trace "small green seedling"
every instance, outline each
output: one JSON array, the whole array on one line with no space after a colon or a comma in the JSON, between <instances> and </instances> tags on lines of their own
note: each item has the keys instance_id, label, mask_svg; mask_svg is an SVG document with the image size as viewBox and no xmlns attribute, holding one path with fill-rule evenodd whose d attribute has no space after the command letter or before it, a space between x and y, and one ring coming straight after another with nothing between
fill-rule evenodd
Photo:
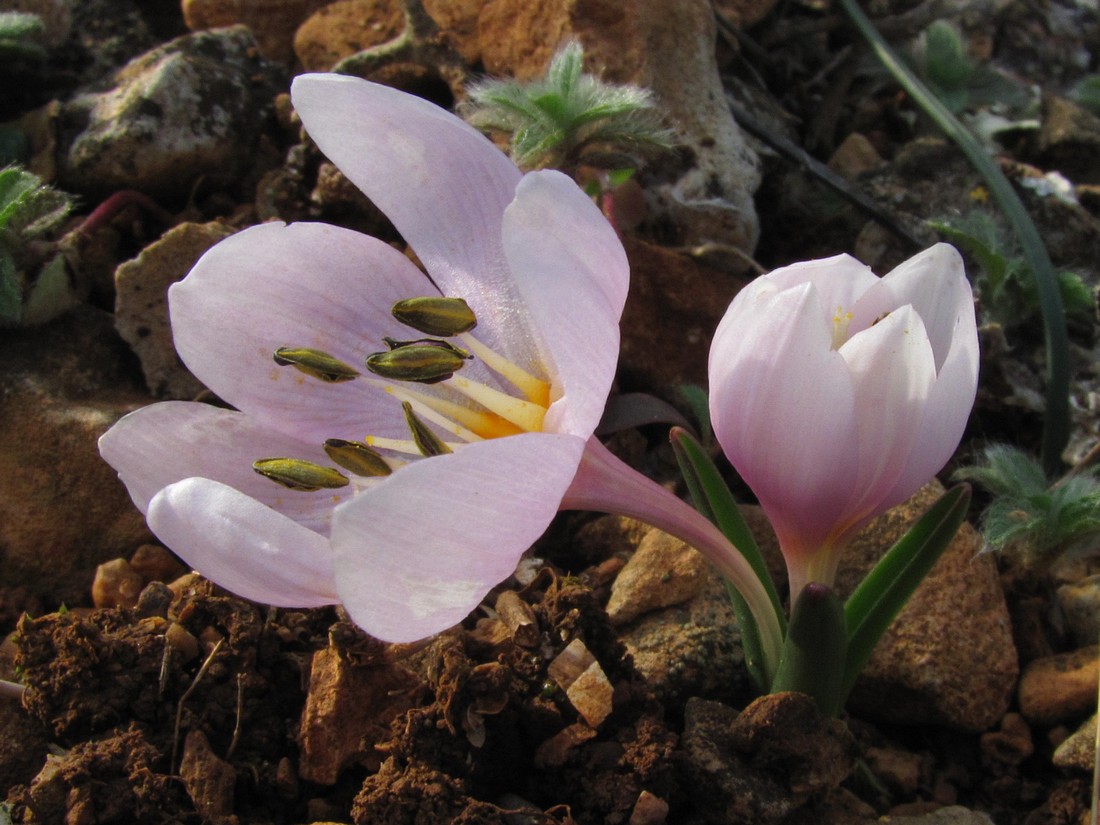
<instances>
[{"instance_id":1,"label":"small green seedling","mask_svg":"<svg viewBox=\"0 0 1100 825\"><path fill-rule=\"evenodd\" d=\"M990 319L1007 328L1018 327L1031 321L1040 313L1038 289L1019 246L988 211L976 209L960 217L929 222L931 226L977 261L982 270L975 280L983 309ZM1079 276L1070 272L1059 272L1056 277L1065 311L1069 315L1089 313L1095 304L1092 292Z\"/></svg>"},{"instance_id":2,"label":"small green seedling","mask_svg":"<svg viewBox=\"0 0 1100 825\"><path fill-rule=\"evenodd\" d=\"M460 109L460 115L477 128L510 134L511 155L518 166L529 169L552 167L571 172L583 164L608 171L636 168L645 154L669 147L672 134L662 126L650 92L635 86L611 84L583 72L583 48L578 42L569 42L556 54L543 78L529 83L512 80L487 80L470 87L468 100Z\"/></svg>"},{"instance_id":3,"label":"small green seedling","mask_svg":"<svg viewBox=\"0 0 1100 825\"><path fill-rule=\"evenodd\" d=\"M982 533L989 548L1003 554L1016 564L1029 569L1043 569L1058 557L1079 547L1085 539L1100 533L1100 481L1092 471L1068 475L1052 483L1045 474L1040 463L1019 449L1005 445L987 447L982 464L959 469L954 478L974 481L992 493L993 497L981 520Z\"/></svg>"},{"instance_id":4,"label":"small green seedling","mask_svg":"<svg viewBox=\"0 0 1100 825\"><path fill-rule=\"evenodd\" d=\"M52 241L73 206L72 197L43 183L37 176L17 166L0 168L0 326L30 325L47 321L70 308L76 300L72 290L65 261Z\"/></svg>"}]
</instances>

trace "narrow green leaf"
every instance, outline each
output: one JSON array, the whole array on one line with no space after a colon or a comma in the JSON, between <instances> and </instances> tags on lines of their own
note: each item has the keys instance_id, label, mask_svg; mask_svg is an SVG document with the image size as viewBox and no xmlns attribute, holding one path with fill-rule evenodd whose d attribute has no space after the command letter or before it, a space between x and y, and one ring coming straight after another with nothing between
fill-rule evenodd
<instances>
[{"instance_id":1,"label":"narrow green leaf","mask_svg":"<svg viewBox=\"0 0 1100 825\"><path fill-rule=\"evenodd\" d=\"M670 434L670 440L689 491L699 511L715 523L746 560L767 594L776 616L780 632L785 632L786 619L776 588L755 540L747 526L729 490L713 462L695 438L683 428L674 427ZM747 669L761 692L769 692L769 682L767 661L756 621L747 603L735 587L727 583L733 609L741 631Z\"/></svg>"},{"instance_id":2,"label":"narrow green leaf","mask_svg":"<svg viewBox=\"0 0 1100 825\"><path fill-rule=\"evenodd\" d=\"M783 628L785 622L782 605L766 564L757 544L728 488L710 457L695 438L683 428L672 428L670 438L682 470L688 465L690 472L697 480L701 493L705 498L709 515L722 532L743 555L766 590ZM685 472L685 478L690 474Z\"/></svg>"},{"instance_id":3,"label":"narrow green leaf","mask_svg":"<svg viewBox=\"0 0 1100 825\"><path fill-rule=\"evenodd\" d=\"M823 584L812 582L805 586L795 602L778 669L769 692L798 691L813 696L822 712L834 718L841 709L847 692L844 688L845 664L848 653L848 639L843 608L834 590Z\"/></svg>"},{"instance_id":4,"label":"narrow green leaf","mask_svg":"<svg viewBox=\"0 0 1100 825\"><path fill-rule=\"evenodd\" d=\"M879 640L911 595L949 545L965 517L971 496L970 484L960 484L947 491L879 561L848 599L844 607L849 642L842 697L847 696Z\"/></svg>"}]
</instances>

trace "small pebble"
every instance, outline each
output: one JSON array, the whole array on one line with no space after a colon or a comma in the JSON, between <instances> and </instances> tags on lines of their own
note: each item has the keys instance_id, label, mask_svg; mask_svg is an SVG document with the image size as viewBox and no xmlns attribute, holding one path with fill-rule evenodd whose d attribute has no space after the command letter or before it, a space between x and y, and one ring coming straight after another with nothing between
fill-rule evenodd
<instances>
[{"instance_id":1,"label":"small pebble","mask_svg":"<svg viewBox=\"0 0 1100 825\"><path fill-rule=\"evenodd\" d=\"M1018 702L1022 714L1033 725L1050 726L1056 723L1083 717L1097 705L1098 653L1096 646L1089 646L1069 653L1059 654L1032 662L1023 670L1018 689Z\"/></svg>"},{"instance_id":2,"label":"small pebble","mask_svg":"<svg viewBox=\"0 0 1100 825\"><path fill-rule=\"evenodd\" d=\"M669 804L649 791L643 790L637 800L629 820L629 825L662 825L666 822L669 811Z\"/></svg>"},{"instance_id":3,"label":"small pebble","mask_svg":"<svg viewBox=\"0 0 1100 825\"><path fill-rule=\"evenodd\" d=\"M97 568L92 587L92 603L98 608L135 607L144 584L141 576L133 570L125 559L119 558L100 564Z\"/></svg>"}]
</instances>

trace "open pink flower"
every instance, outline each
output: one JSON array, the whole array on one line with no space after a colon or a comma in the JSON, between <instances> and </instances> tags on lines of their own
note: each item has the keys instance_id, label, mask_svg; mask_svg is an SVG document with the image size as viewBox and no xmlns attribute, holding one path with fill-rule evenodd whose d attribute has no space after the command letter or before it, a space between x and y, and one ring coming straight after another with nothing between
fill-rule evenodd
<instances>
[{"instance_id":1,"label":"open pink flower","mask_svg":"<svg viewBox=\"0 0 1100 825\"><path fill-rule=\"evenodd\" d=\"M794 594L810 581L832 584L840 551L859 528L876 515L908 498L942 468L959 443L976 395L978 346L972 294L960 256L952 246L939 244L906 261L881 279L848 255L793 264L760 277L735 297L717 330L709 358L710 408L715 433L726 455L757 496L778 535Z\"/></svg>"},{"instance_id":2,"label":"open pink flower","mask_svg":"<svg viewBox=\"0 0 1100 825\"><path fill-rule=\"evenodd\" d=\"M385 641L413 641L461 621L513 568L561 507L591 507L643 516L707 550L729 576L749 575L744 562L714 527L667 491L618 462L593 438L617 365L620 316L628 286L628 264L616 234L591 201L568 177L549 170L522 175L488 140L460 120L427 102L383 86L337 75L303 75L291 88L295 108L318 147L391 219L428 274L386 243L359 233L318 223L264 224L219 242L168 295L177 352L198 378L236 410L180 401L155 404L125 417L100 440L101 454L114 466L157 536L202 574L244 597L275 605L307 607L341 602L361 627ZM439 295L464 299L477 317L477 328L448 339L473 356L438 383L411 383L366 373L331 383L272 360L277 348L311 348L359 370L368 356L420 335L396 320L390 309L404 299ZM253 472L253 461L271 456L332 467L323 445L332 438L374 447L395 472L382 478L346 474L341 487L289 490ZM405 407L453 452L424 459L413 443ZM778 628L764 627L775 648ZM768 605L757 592L753 603L763 611Z\"/></svg>"}]
</instances>

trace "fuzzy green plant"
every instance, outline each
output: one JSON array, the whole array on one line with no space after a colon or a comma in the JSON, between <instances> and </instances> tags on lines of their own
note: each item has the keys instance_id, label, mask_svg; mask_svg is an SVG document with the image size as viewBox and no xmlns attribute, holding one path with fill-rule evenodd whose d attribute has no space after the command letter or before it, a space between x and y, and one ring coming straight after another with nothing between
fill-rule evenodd
<instances>
[{"instance_id":1,"label":"fuzzy green plant","mask_svg":"<svg viewBox=\"0 0 1100 825\"><path fill-rule=\"evenodd\" d=\"M1100 116L1100 74L1090 74L1079 81L1069 90L1068 97L1094 114Z\"/></svg>"},{"instance_id":2,"label":"fuzzy green plant","mask_svg":"<svg viewBox=\"0 0 1100 825\"><path fill-rule=\"evenodd\" d=\"M37 14L7 11L0 13L0 75L5 74L17 69L39 66L46 60L46 52L42 44L45 28L42 20Z\"/></svg>"},{"instance_id":3,"label":"fuzzy green plant","mask_svg":"<svg viewBox=\"0 0 1100 825\"><path fill-rule=\"evenodd\" d=\"M39 323L54 317L70 307L74 300L64 259L57 251L52 239L73 207L72 197L43 183L39 177L17 166L8 166L0 170L0 325L12 326Z\"/></svg>"},{"instance_id":4,"label":"fuzzy green plant","mask_svg":"<svg viewBox=\"0 0 1100 825\"><path fill-rule=\"evenodd\" d=\"M975 279L984 314L1006 328L1023 326L1039 317L1041 309L1038 289L1017 241L988 210L976 209L957 217L930 222L931 226L951 242L971 255L982 269ZM1076 273L1064 271L1056 275L1065 311L1071 315L1083 315L1092 311L1095 302L1092 291Z\"/></svg>"},{"instance_id":5,"label":"fuzzy green plant","mask_svg":"<svg viewBox=\"0 0 1100 825\"><path fill-rule=\"evenodd\" d=\"M958 28L949 21L937 20L928 26L918 40L914 61L918 72L928 87L950 112L957 114L969 108L994 105L1001 107L1018 108L1030 103L1030 96L1023 85L994 68L977 62L967 53L966 44Z\"/></svg>"},{"instance_id":6,"label":"fuzzy green plant","mask_svg":"<svg viewBox=\"0 0 1100 825\"><path fill-rule=\"evenodd\" d=\"M954 478L973 481L992 493L992 500L982 516L981 527L987 546L1027 569L1043 569L1059 556L1080 546L1083 540L1100 533L1100 481L1092 471L1068 475L1052 484L1039 462L1021 450L1007 445L994 445L985 449L983 463L956 471Z\"/></svg>"},{"instance_id":7,"label":"fuzzy green plant","mask_svg":"<svg viewBox=\"0 0 1100 825\"><path fill-rule=\"evenodd\" d=\"M551 167L571 171L582 165L612 170L636 167L647 154L671 145L671 133L662 126L650 92L637 86L606 83L583 71L583 47L574 41L567 44L554 56L543 78L527 83L506 79L491 79L472 85L459 113L476 128L510 134L510 153L518 166L529 169Z\"/></svg>"}]
</instances>

